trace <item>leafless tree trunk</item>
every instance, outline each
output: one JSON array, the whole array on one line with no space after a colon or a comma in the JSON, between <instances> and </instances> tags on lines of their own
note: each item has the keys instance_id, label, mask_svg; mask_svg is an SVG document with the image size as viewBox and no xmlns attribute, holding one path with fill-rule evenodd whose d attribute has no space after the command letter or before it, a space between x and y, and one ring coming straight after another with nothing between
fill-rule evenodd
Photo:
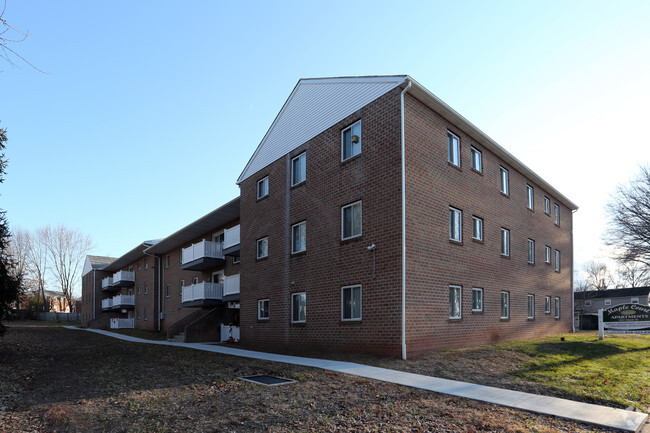
<instances>
[{"instance_id":1,"label":"leafless tree trunk","mask_svg":"<svg viewBox=\"0 0 650 433\"><path fill-rule=\"evenodd\" d=\"M23 279L28 278L28 259L27 255L29 246L28 243L28 232L20 228L13 228L9 246L9 253L13 258L15 266L10 270L13 277L17 277L19 275L23 275Z\"/></svg>"},{"instance_id":2,"label":"leafless tree trunk","mask_svg":"<svg viewBox=\"0 0 650 433\"><path fill-rule=\"evenodd\" d=\"M608 206L608 210L611 224L605 239L607 243L617 247L618 253L616 259L622 263L637 262L650 268L650 166L641 168L639 175L627 186L618 188L615 196Z\"/></svg>"},{"instance_id":3,"label":"leafless tree trunk","mask_svg":"<svg viewBox=\"0 0 650 433\"><path fill-rule=\"evenodd\" d=\"M26 282L35 285L43 304L43 311L45 311L46 305L45 289L46 283L46 274L48 267L48 251L44 239L44 229L38 229L32 234L29 232L25 231L24 236L27 247L26 257L27 261L28 276Z\"/></svg>"},{"instance_id":4,"label":"leafless tree trunk","mask_svg":"<svg viewBox=\"0 0 650 433\"><path fill-rule=\"evenodd\" d=\"M80 279L84 261L87 254L93 247L92 241L89 236L82 234L78 229L71 229L63 225L52 228L48 226L43 229L44 233L45 244L48 252L51 265L51 269L60 286L65 298L70 306L72 306L74 297L73 290Z\"/></svg>"},{"instance_id":5,"label":"leafless tree trunk","mask_svg":"<svg viewBox=\"0 0 650 433\"><path fill-rule=\"evenodd\" d=\"M585 282L591 290L606 290L613 282L612 276L608 269L606 264L592 261L585 265L585 271L587 275Z\"/></svg>"}]
</instances>

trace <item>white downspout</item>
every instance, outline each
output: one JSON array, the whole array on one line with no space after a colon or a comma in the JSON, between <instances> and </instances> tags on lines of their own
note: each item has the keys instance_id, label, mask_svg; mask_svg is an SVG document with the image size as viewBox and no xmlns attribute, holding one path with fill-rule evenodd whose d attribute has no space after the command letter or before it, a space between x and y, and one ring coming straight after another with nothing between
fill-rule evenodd
<instances>
[{"instance_id":1,"label":"white downspout","mask_svg":"<svg viewBox=\"0 0 650 433\"><path fill-rule=\"evenodd\" d=\"M95 306L96 298L95 300L96 284L96 272L93 268L93 281L92 300L92 317L93 321L96 317L94 316L96 315L95 310Z\"/></svg>"},{"instance_id":2,"label":"white downspout","mask_svg":"<svg viewBox=\"0 0 650 433\"><path fill-rule=\"evenodd\" d=\"M406 292L406 236L405 232L406 228L406 199L405 195L406 181L406 176L405 171L406 167L405 160L405 124L404 101L404 94L408 91L412 84L411 80L401 93L401 178L402 200L401 206L402 214L401 240L402 246L402 262L401 271L402 277L401 300L401 345L402 359L407 360L406 339L406 316L405 318L406 308L405 300Z\"/></svg>"}]
</instances>

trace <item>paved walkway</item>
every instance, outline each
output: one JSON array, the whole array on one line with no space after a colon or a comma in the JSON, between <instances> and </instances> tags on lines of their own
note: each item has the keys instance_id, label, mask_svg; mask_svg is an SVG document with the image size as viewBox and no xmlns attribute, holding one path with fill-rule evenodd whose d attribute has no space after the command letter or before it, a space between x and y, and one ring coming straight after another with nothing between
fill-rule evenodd
<instances>
[{"instance_id":1,"label":"paved walkway","mask_svg":"<svg viewBox=\"0 0 650 433\"><path fill-rule=\"evenodd\" d=\"M229 346L194 343L182 343L141 339L103 330L85 329L69 326L68 329L85 330L132 342L183 347L229 355L318 368L411 387L510 407L547 415L634 432L638 431L643 427L643 432L647 431L650 418L644 413L579 402L558 398L538 395L440 378L347 362L284 355L239 349Z\"/></svg>"}]
</instances>

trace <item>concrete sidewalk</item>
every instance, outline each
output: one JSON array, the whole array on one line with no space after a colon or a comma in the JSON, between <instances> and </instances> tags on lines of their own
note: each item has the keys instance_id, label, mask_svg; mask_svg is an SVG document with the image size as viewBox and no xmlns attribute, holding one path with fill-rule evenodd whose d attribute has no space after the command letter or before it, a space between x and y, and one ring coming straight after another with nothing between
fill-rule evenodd
<instances>
[{"instance_id":1,"label":"concrete sidewalk","mask_svg":"<svg viewBox=\"0 0 650 433\"><path fill-rule=\"evenodd\" d=\"M66 329L85 330L132 342L182 347L229 355L285 363L328 370L435 392L496 404L546 415L550 415L582 422L633 432L641 431L650 433L650 418L644 413L573 401L457 381L346 362L284 355L240 349L229 346L215 345L200 343L182 343L141 339L102 330L78 328L67 325Z\"/></svg>"}]
</instances>

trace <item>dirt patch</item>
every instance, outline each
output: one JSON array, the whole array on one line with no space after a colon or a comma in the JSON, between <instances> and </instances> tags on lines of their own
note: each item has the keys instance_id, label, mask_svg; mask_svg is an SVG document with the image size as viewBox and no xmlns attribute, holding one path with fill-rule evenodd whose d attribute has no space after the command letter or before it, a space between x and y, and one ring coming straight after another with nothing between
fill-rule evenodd
<instances>
[{"instance_id":1,"label":"dirt patch","mask_svg":"<svg viewBox=\"0 0 650 433\"><path fill-rule=\"evenodd\" d=\"M494 432L554 432L609 431L502 407L316 369L238 358L181 348L123 342L93 333L50 327L11 327L0 344L0 432L225 432L354 431L366 432L385 431ZM280 387L260 386L241 381L237 377L258 374L287 377L298 382ZM396 361L375 359L376 363ZM447 365L453 370L462 366ZM481 361L479 354L473 362Z\"/></svg>"}]
</instances>

